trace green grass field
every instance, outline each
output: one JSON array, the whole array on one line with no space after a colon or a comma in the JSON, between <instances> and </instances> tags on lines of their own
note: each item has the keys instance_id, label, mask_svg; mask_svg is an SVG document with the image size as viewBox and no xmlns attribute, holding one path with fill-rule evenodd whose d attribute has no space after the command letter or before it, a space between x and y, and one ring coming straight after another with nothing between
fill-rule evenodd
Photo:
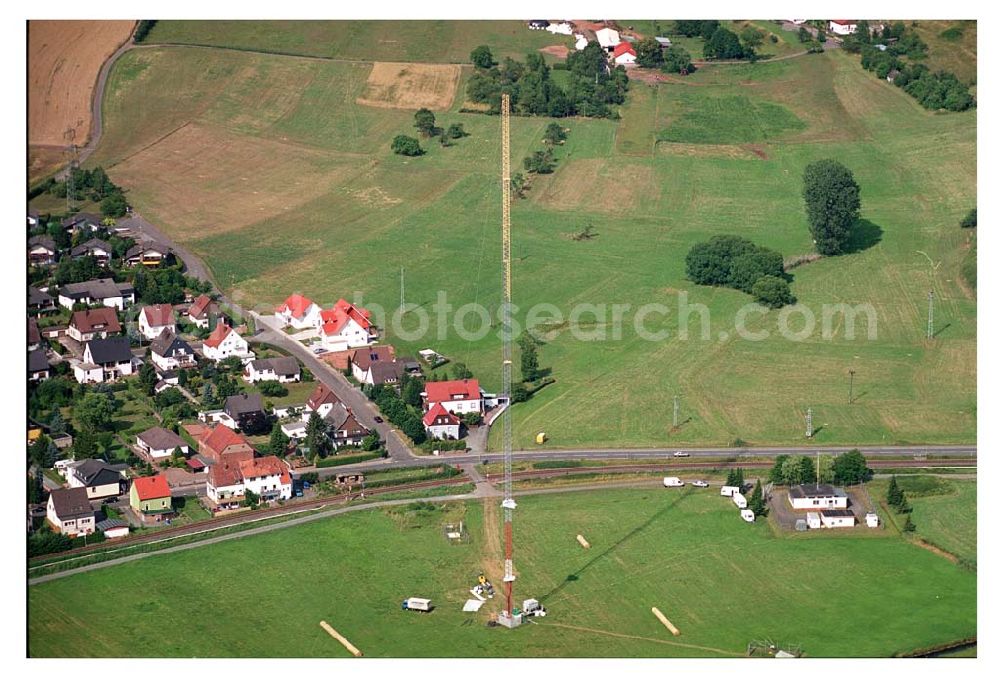
<instances>
[{"instance_id":1,"label":"green grass field","mask_svg":"<svg viewBox=\"0 0 1000 681\"><path fill-rule=\"evenodd\" d=\"M576 303L629 304L620 338L599 342L576 338L561 324L545 326L541 362L557 381L514 410L516 447L531 448L536 431L546 431L550 448L588 445L643 446L725 443L738 438L754 444L804 442L804 413L813 408L818 443L971 442L976 434L976 300L959 275L968 250L957 222L976 201L976 113L937 115L921 109L909 96L861 69L855 56L831 52L776 63L702 69L691 76L654 87L634 82L620 121L572 119L555 174L534 178L526 198L513 204L514 299L522 311L538 303L553 303L566 315ZM371 65L186 47L153 47L128 53L114 68L105 102L107 132L92 162L104 164L141 212L205 258L220 284L239 301L269 308L297 290L326 305L361 291L364 301L393 309L399 299L399 268L405 266L407 301L429 306L446 290L449 304L481 303L494 311L499 303L499 120L478 114L438 113L438 125L461 122L470 135L446 150L432 140L424 157L407 160L388 151L393 135L413 131L412 112L357 105ZM812 251L800 196L802 170L809 162L829 156L851 166L861 186L870 247L792 270L794 295L816 315L816 333L799 343L778 334L778 312L750 313L746 327L770 331L769 339L752 343L735 335L736 312L751 299L736 291L693 286L684 279L684 256L692 244L719 233L738 233L791 257ZM428 307L431 334L411 341L390 330L384 337L405 355L427 346L468 365L490 391L500 387L500 343L493 332L478 340L436 337L438 315ZM871 303L877 315L877 340L868 340L863 315L853 340L846 340L842 315L829 316L832 340L821 339L822 305ZM540 147L547 118L517 118L512 122L513 164ZM700 314L690 317L690 340L678 339L678 291L711 311L711 326L703 339ZM634 331L635 308L646 303L666 303L671 312L651 315L648 326L671 333L665 341L645 341ZM926 341L926 293L935 289L936 339ZM191 42L206 32L164 21L153 32L186 30ZM670 430L673 394L681 395L682 428ZM218 27L217 42L244 40L245 31ZM609 321L587 316L583 330L609 330ZM847 371L856 369L854 405L847 405ZM598 235L588 242L569 238L590 223ZM279 44L305 34L296 27L272 37ZM428 58L400 48L379 58ZM406 329L417 328L417 315L409 313ZM791 328L802 329L802 316L792 315Z\"/></svg>"},{"instance_id":2,"label":"green grass field","mask_svg":"<svg viewBox=\"0 0 1000 681\"><path fill-rule=\"evenodd\" d=\"M539 597L550 616L512 632L482 626L499 602L489 602L478 615L460 612L481 565L498 585L499 536L484 538L482 504L452 504L447 511L368 511L208 547L153 557L28 588L30 656L168 656L342 657L348 654L317 626L321 619L328 621L370 657L561 656L665 657L742 655L750 639L771 638L786 645L799 644L808 656L885 656L976 634L976 576L892 533L840 536L835 533L777 538L766 523L743 524L729 501L709 492L621 490L523 497L518 501L517 598ZM442 536L442 523L460 518L468 524L471 543L451 546ZM438 609L428 616L400 611L399 601L414 594L433 599ZM683 632L675 639L650 614L651 606L658 606ZM584 551L574 539L581 532L593 547Z\"/></svg>"}]
</instances>

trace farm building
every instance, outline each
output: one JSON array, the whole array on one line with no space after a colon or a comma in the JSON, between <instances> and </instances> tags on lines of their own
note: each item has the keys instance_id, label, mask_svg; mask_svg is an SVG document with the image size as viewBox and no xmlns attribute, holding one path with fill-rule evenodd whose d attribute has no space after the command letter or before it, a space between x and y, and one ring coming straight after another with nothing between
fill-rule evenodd
<instances>
[{"instance_id":1,"label":"farm building","mask_svg":"<svg viewBox=\"0 0 1000 681\"><path fill-rule=\"evenodd\" d=\"M848 495L841 489L825 484L796 485L789 489L788 496L791 507L798 510L829 509L847 509Z\"/></svg>"},{"instance_id":2,"label":"farm building","mask_svg":"<svg viewBox=\"0 0 1000 681\"><path fill-rule=\"evenodd\" d=\"M819 512L823 528L854 527L856 520L853 512L847 509L825 509Z\"/></svg>"},{"instance_id":3,"label":"farm building","mask_svg":"<svg viewBox=\"0 0 1000 681\"><path fill-rule=\"evenodd\" d=\"M607 51L610 52L621 43L620 35L616 30L606 27L594 32L601 47Z\"/></svg>"},{"instance_id":4,"label":"farm building","mask_svg":"<svg viewBox=\"0 0 1000 681\"><path fill-rule=\"evenodd\" d=\"M632 65L636 63L636 53L635 49L630 43L622 42L615 47L612 53L613 62L617 65Z\"/></svg>"},{"instance_id":5,"label":"farm building","mask_svg":"<svg viewBox=\"0 0 1000 681\"><path fill-rule=\"evenodd\" d=\"M838 20L829 20L829 27L830 31L837 35L843 36L852 34L857 31L857 20L852 20L838 19Z\"/></svg>"}]
</instances>

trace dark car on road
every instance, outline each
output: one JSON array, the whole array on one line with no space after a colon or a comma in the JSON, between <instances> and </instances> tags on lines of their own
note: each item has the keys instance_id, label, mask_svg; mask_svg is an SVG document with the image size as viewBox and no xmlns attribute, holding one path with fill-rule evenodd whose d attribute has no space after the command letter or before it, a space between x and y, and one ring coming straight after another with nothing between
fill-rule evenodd
<instances>
[{"instance_id":1,"label":"dark car on road","mask_svg":"<svg viewBox=\"0 0 1000 681\"><path fill-rule=\"evenodd\" d=\"M376 416L373 417L375 422L378 423L383 423L384 421L385 420L381 417L376 415Z\"/></svg>"}]
</instances>

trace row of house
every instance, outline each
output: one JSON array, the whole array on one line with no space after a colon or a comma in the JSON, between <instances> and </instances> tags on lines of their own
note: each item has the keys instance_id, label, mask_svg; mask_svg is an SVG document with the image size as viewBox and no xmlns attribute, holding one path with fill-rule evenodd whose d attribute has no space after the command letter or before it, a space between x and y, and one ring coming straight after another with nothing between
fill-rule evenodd
<instances>
[{"instance_id":1,"label":"row of house","mask_svg":"<svg viewBox=\"0 0 1000 681\"><path fill-rule=\"evenodd\" d=\"M327 385L319 383L313 391L301 410L302 420L284 424L280 427L286 436L298 440L305 440L308 420L313 413L326 422L329 436L335 447L360 445L371 431L360 423L353 413Z\"/></svg>"},{"instance_id":2,"label":"row of house","mask_svg":"<svg viewBox=\"0 0 1000 681\"><path fill-rule=\"evenodd\" d=\"M148 267L157 267L163 264L171 252L169 248L155 242L143 242L128 249L122 259L122 264L127 267L135 267L141 265ZM52 236L43 234L30 237L28 241L27 256L29 266L44 267L55 265L59 258L59 250ZM102 266L109 266L114 255L113 247L107 242L97 238L93 238L69 250L69 258L78 259L90 256L94 257L97 263Z\"/></svg>"},{"instance_id":3,"label":"row of house","mask_svg":"<svg viewBox=\"0 0 1000 681\"><path fill-rule=\"evenodd\" d=\"M125 481L107 465L101 466L102 462L86 460L71 470L85 468L91 471L94 478L102 476L95 487L88 487L73 483L77 478L70 478L70 487L51 490L46 507L46 519L54 530L68 536L88 535L100 529L109 539L128 535L128 524L121 521L96 521L97 516L92 502L102 503L103 497L93 492L102 488L115 488L115 496ZM159 518L172 513L172 494L166 477L162 475L135 478L129 488L129 506L144 518Z\"/></svg>"}]
</instances>

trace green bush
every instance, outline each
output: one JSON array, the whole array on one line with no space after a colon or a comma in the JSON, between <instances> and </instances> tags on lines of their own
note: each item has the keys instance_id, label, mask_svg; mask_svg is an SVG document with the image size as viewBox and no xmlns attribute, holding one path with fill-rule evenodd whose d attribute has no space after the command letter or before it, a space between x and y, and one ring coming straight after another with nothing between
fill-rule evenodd
<instances>
[{"instance_id":1,"label":"green bush","mask_svg":"<svg viewBox=\"0 0 1000 681\"><path fill-rule=\"evenodd\" d=\"M360 463L366 461L385 457L387 453L380 449L379 451L346 456L334 456L319 460L316 464L317 467L322 468Z\"/></svg>"}]
</instances>

